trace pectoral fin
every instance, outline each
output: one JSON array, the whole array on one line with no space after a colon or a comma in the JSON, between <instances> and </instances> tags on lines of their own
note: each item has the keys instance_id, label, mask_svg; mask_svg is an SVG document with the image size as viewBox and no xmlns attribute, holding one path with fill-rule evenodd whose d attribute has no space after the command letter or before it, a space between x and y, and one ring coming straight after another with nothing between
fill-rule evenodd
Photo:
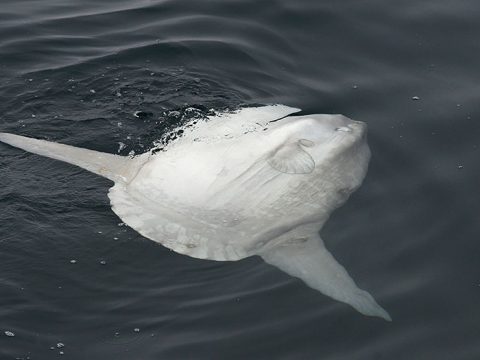
<instances>
[{"instance_id":1,"label":"pectoral fin","mask_svg":"<svg viewBox=\"0 0 480 360\"><path fill-rule=\"evenodd\" d=\"M390 315L380 306L376 302L371 295L367 292L358 288L343 266L339 264L325 247L319 236L315 235L306 241L294 242L294 241L284 245L278 245L259 254L266 262L277 267L287 273L302 280L309 286L337 300L341 301L350 305L364 315L380 317L388 321L392 321Z\"/></svg>"},{"instance_id":2,"label":"pectoral fin","mask_svg":"<svg viewBox=\"0 0 480 360\"><path fill-rule=\"evenodd\" d=\"M315 162L309 153L304 150L301 145L304 145L306 140L302 139L295 141L286 143L282 145L274 151L268 161L271 166L278 171L289 174L307 174L312 172L315 167Z\"/></svg>"}]
</instances>

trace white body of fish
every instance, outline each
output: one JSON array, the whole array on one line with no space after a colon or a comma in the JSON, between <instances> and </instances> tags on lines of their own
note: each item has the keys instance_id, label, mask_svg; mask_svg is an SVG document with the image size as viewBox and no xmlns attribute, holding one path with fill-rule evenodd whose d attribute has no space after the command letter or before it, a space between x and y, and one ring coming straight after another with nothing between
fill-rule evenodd
<instances>
[{"instance_id":1,"label":"white body of fish","mask_svg":"<svg viewBox=\"0 0 480 360\"><path fill-rule=\"evenodd\" d=\"M379 306L368 292L359 289L343 267L329 253L319 235L320 230L332 211L346 201L350 193L360 186L367 170L370 154L366 139L366 125L339 115L286 116L300 110L281 105L259 107L247 107L233 113L218 114L185 129L183 136L167 145L164 151L143 154L133 158L110 154L0 132L0 141L31 152L70 163L111 179L114 183L108 194L114 212L128 225L144 236L182 254L197 258L213 260L237 260L258 254L268 263L302 280L311 287L335 299L349 304L363 314L391 320L387 312Z\"/></svg>"}]
</instances>

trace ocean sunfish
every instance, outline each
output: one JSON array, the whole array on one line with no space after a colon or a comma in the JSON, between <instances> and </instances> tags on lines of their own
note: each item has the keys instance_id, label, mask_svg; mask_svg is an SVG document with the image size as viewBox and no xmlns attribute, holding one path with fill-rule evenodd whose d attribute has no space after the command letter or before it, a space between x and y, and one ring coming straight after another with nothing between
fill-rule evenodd
<instances>
[{"instance_id":1,"label":"ocean sunfish","mask_svg":"<svg viewBox=\"0 0 480 360\"><path fill-rule=\"evenodd\" d=\"M319 235L319 231L333 210L345 202L351 193L360 186L367 170L370 154L366 139L366 125L341 115L318 115L290 116L301 110L281 105L246 107L235 112L218 114L183 127L183 134L159 151L150 151L134 157L116 155L0 132L0 141L33 153L70 163L107 178L114 182L108 193L113 211L128 225L144 236L176 252L196 258L221 261L236 260L257 254L268 263L303 281L312 288L335 299L348 304L363 314L391 320L389 314L365 291L358 288L343 266L338 263L326 248Z\"/></svg>"}]
</instances>

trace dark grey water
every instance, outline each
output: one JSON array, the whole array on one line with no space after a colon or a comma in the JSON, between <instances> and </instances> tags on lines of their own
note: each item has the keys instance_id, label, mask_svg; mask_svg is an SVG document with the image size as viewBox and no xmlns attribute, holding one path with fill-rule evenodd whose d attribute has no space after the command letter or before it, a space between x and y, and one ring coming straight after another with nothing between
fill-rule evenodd
<instances>
[{"instance_id":1,"label":"dark grey water","mask_svg":"<svg viewBox=\"0 0 480 360\"><path fill-rule=\"evenodd\" d=\"M175 254L122 225L110 209L106 193L110 182L71 166L0 145L0 359L54 359L63 351L65 359L480 359L480 203L479 199L480 77L480 5L474 0L454 1L261 1L51 0L47 1L3 0L0 9L0 130L48 139L107 152L126 154L142 152L185 115L185 108L196 105L201 111L247 104L281 103L301 108L307 113L340 113L368 123L372 162L365 183L346 205L336 212L321 233L329 248L363 288L369 290L393 317L392 323L360 315L346 305L335 302L256 258L230 263L202 261ZM132 116L137 109L147 113L141 119Z\"/></svg>"}]
</instances>

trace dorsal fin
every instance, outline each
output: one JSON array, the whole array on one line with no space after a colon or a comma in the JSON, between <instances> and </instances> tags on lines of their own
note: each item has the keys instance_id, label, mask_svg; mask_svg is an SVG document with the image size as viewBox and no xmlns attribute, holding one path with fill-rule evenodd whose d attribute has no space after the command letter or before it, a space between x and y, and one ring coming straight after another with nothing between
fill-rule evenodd
<instances>
[{"instance_id":1,"label":"dorsal fin","mask_svg":"<svg viewBox=\"0 0 480 360\"><path fill-rule=\"evenodd\" d=\"M100 152L52 142L6 133L0 133L0 141L29 152L66 162L83 168L89 171L107 178L115 182L118 181L129 182L137 173L140 168L146 160L149 154L145 154L134 158Z\"/></svg>"}]
</instances>

